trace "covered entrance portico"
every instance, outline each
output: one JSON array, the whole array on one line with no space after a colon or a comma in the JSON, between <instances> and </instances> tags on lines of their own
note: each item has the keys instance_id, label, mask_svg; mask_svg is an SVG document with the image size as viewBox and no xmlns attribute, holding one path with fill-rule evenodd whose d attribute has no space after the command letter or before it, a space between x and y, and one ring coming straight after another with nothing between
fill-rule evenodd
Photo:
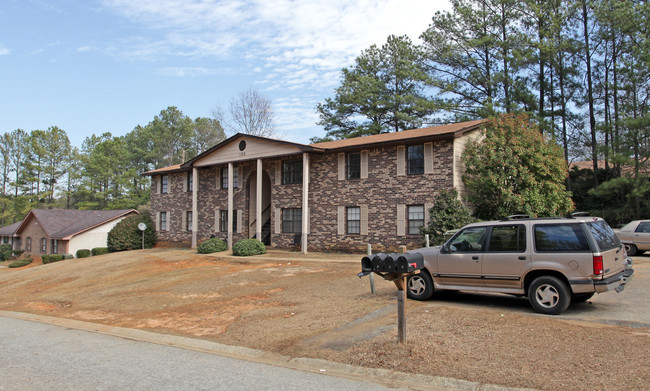
<instances>
[{"instance_id":1,"label":"covered entrance portico","mask_svg":"<svg viewBox=\"0 0 650 391\"><path fill-rule=\"evenodd\" d=\"M305 145L268 139L249 135L238 134L223 142L193 159L183 164L182 168L191 169L192 183L198 184L192 188L192 248L196 247L200 237L210 236L208 232L202 232L199 227L209 226L205 220L215 216L214 231L226 235L227 247L232 250L234 238L255 238L272 245L275 241L276 235L285 234L282 218L284 208L300 209L301 223L299 235L301 252L307 253L309 226L309 204L310 153L323 152L316 148ZM199 200L199 187L204 191L206 179L199 174L205 171L217 172L215 201L210 203L227 207L223 210L208 211L204 200ZM291 162L293 171L299 169L300 158L302 162L300 176L294 175L292 179L299 178L301 182L289 181L285 178L285 162ZM224 220L229 223L220 224L219 216ZM284 186L293 190L289 191L282 190Z\"/></svg>"}]
</instances>

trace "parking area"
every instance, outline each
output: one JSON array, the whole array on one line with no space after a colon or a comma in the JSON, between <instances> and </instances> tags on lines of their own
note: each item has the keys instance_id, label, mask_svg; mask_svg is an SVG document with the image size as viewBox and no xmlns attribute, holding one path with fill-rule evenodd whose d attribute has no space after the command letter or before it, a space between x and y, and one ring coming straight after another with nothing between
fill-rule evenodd
<instances>
[{"instance_id":1,"label":"parking area","mask_svg":"<svg viewBox=\"0 0 650 391\"><path fill-rule=\"evenodd\" d=\"M562 314L551 317L558 319L593 322L615 325L650 328L650 254L633 257L634 276L623 292L617 293L613 291L595 295L588 302L573 304ZM535 313L526 298L520 298L508 295L498 294L454 292L438 292L429 305L443 304L454 307L465 308L492 309L499 311L517 313L533 316L547 316Z\"/></svg>"}]
</instances>

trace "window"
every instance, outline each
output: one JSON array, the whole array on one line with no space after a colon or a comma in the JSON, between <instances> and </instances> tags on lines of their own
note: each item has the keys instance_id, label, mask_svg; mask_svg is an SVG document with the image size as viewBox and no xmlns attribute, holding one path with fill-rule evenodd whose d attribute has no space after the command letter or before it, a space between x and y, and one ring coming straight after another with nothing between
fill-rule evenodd
<instances>
[{"instance_id":1,"label":"window","mask_svg":"<svg viewBox=\"0 0 650 391\"><path fill-rule=\"evenodd\" d=\"M188 231L192 231L193 221L193 216L192 211L187 211L186 214L186 230Z\"/></svg>"},{"instance_id":2,"label":"window","mask_svg":"<svg viewBox=\"0 0 650 391\"><path fill-rule=\"evenodd\" d=\"M298 184L302 183L303 178L302 165L302 160L289 160L282 162L282 184Z\"/></svg>"},{"instance_id":3,"label":"window","mask_svg":"<svg viewBox=\"0 0 650 391\"><path fill-rule=\"evenodd\" d=\"M449 245L449 250L452 252L460 252L464 253L469 252L479 252L483 251L485 235L486 233L487 227L471 227L463 230L451 239Z\"/></svg>"},{"instance_id":4,"label":"window","mask_svg":"<svg viewBox=\"0 0 650 391\"><path fill-rule=\"evenodd\" d=\"M228 230L228 211L226 210L221 210L220 213L220 231L223 232L227 232ZM233 209L233 219L232 228L233 232L237 232L237 219L234 217L237 215L237 211Z\"/></svg>"},{"instance_id":5,"label":"window","mask_svg":"<svg viewBox=\"0 0 650 391\"><path fill-rule=\"evenodd\" d=\"M636 229L635 228L635 232L640 232L645 233L650 232L650 222L640 222Z\"/></svg>"},{"instance_id":6,"label":"window","mask_svg":"<svg viewBox=\"0 0 650 391\"><path fill-rule=\"evenodd\" d=\"M40 252L42 253L46 253L47 249L47 242L45 238L42 238L40 242Z\"/></svg>"},{"instance_id":7,"label":"window","mask_svg":"<svg viewBox=\"0 0 650 391\"><path fill-rule=\"evenodd\" d=\"M611 228L606 222L602 220L598 220L587 224L601 251L605 251L613 249L617 247L621 246L621 242ZM650 226L648 226L648 232L650 232Z\"/></svg>"},{"instance_id":8,"label":"window","mask_svg":"<svg viewBox=\"0 0 650 391\"><path fill-rule=\"evenodd\" d=\"M192 192L193 190L193 177L192 173L188 173L187 178L187 190L188 192Z\"/></svg>"},{"instance_id":9,"label":"window","mask_svg":"<svg viewBox=\"0 0 650 391\"><path fill-rule=\"evenodd\" d=\"M3 242L4 244L8 244L9 242L9 238L5 236L4 238L3 236Z\"/></svg>"},{"instance_id":10,"label":"window","mask_svg":"<svg viewBox=\"0 0 650 391\"><path fill-rule=\"evenodd\" d=\"M415 145L413 146L408 146L407 159L408 173L409 175L424 174L424 145Z\"/></svg>"},{"instance_id":11,"label":"window","mask_svg":"<svg viewBox=\"0 0 650 391\"><path fill-rule=\"evenodd\" d=\"M302 209L298 208L291 208L287 209L282 209L282 233L302 233Z\"/></svg>"},{"instance_id":12,"label":"window","mask_svg":"<svg viewBox=\"0 0 650 391\"><path fill-rule=\"evenodd\" d=\"M161 232L162 231L166 231L167 229L167 212L160 212L160 221L159 223Z\"/></svg>"},{"instance_id":13,"label":"window","mask_svg":"<svg viewBox=\"0 0 650 391\"><path fill-rule=\"evenodd\" d=\"M348 153L346 158L347 162L347 179L360 179L361 169L361 152L355 152L353 153Z\"/></svg>"},{"instance_id":14,"label":"window","mask_svg":"<svg viewBox=\"0 0 650 391\"><path fill-rule=\"evenodd\" d=\"M360 218L361 213L360 212L360 207L347 207L347 234L360 234L360 227L361 223Z\"/></svg>"},{"instance_id":15,"label":"window","mask_svg":"<svg viewBox=\"0 0 650 391\"><path fill-rule=\"evenodd\" d=\"M522 225L505 225L503 226L497 226L493 227L489 243L488 251L493 252L523 252L526 248L526 240L525 227Z\"/></svg>"},{"instance_id":16,"label":"window","mask_svg":"<svg viewBox=\"0 0 650 391\"><path fill-rule=\"evenodd\" d=\"M228 187L228 167L225 167L221 169L221 188L223 189L227 189ZM233 188L238 188L238 171L237 169L233 169Z\"/></svg>"},{"instance_id":17,"label":"window","mask_svg":"<svg viewBox=\"0 0 650 391\"><path fill-rule=\"evenodd\" d=\"M161 193L168 193L168 175L162 175L161 178Z\"/></svg>"},{"instance_id":18,"label":"window","mask_svg":"<svg viewBox=\"0 0 650 391\"><path fill-rule=\"evenodd\" d=\"M52 239L51 244L52 254L57 254L58 252L58 240Z\"/></svg>"},{"instance_id":19,"label":"window","mask_svg":"<svg viewBox=\"0 0 650 391\"><path fill-rule=\"evenodd\" d=\"M536 225L534 229L535 235L535 249L539 252L563 252L567 251L580 252L589 252L590 248L586 238L579 224L556 224L554 225Z\"/></svg>"},{"instance_id":20,"label":"window","mask_svg":"<svg viewBox=\"0 0 650 391\"><path fill-rule=\"evenodd\" d=\"M412 205L408 207L408 235L419 235L420 231L420 227L424 226L424 205Z\"/></svg>"},{"instance_id":21,"label":"window","mask_svg":"<svg viewBox=\"0 0 650 391\"><path fill-rule=\"evenodd\" d=\"M26 246L25 250L29 252L33 251L32 250L32 239L33 238L29 237L27 238L26 239Z\"/></svg>"}]
</instances>

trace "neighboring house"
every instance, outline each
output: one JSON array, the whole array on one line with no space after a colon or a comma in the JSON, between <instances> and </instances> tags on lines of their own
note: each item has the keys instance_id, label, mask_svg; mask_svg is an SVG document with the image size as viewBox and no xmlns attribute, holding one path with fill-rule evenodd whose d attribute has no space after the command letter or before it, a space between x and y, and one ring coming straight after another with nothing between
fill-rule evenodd
<instances>
[{"instance_id":1,"label":"neighboring house","mask_svg":"<svg viewBox=\"0 0 650 391\"><path fill-rule=\"evenodd\" d=\"M18 242L14 238L14 234L17 228L20 226L21 222L17 222L7 226L0 228L0 244L11 244L13 249L18 249L15 247Z\"/></svg>"},{"instance_id":2,"label":"neighboring house","mask_svg":"<svg viewBox=\"0 0 650 391\"><path fill-rule=\"evenodd\" d=\"M465 190L462 180L463 168L461 157L469 138L480 137L483 120L474 121L307 145L242 134L237 134L183 164L150 171L144 174L152 177L151 206L159 242L196 247L199 242L214 236L226 240L229 247L240 239L257 237L275 248L299 248L303 251L365 251L368 242L377 250L395 250L401 245L415 247L424 244L418 229L428 222L428 211L440 189L457 188L462 195Z\"/></svg>"},{"instance_id":3,"label":"neighboring house","mask_svg":"<svg viewBox=\"0 0 650 391\"><path fill-rule=\"evenodd\" d=\"M12 230L13 248L22 250L36 256L46 254L75 254L78 249L91 249L97 247L106 247L108 233L117 223L129 215L136 214L136 210L73 210L51 209L33 209L23 221L0 229L0 234L4 243L5 234Z\"/></svg>"}]
</instances>

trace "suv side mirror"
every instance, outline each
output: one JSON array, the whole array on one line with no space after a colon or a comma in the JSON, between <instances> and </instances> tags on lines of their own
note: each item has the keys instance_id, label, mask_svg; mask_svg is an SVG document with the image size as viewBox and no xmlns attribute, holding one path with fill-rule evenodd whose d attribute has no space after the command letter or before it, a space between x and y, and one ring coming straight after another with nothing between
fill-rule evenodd
<instances>
[{"instance_id":1,"label":"suv side mirror","mask_svg":"<svg viewBox=\"0 0 650 391\"><path fill-rule=\"evenodd\" d=\"M443 244L441 248L441 252L444 253L449 253L450 251L449 245L447 241L446 243Z\"/></svg>"}]
</instances>

